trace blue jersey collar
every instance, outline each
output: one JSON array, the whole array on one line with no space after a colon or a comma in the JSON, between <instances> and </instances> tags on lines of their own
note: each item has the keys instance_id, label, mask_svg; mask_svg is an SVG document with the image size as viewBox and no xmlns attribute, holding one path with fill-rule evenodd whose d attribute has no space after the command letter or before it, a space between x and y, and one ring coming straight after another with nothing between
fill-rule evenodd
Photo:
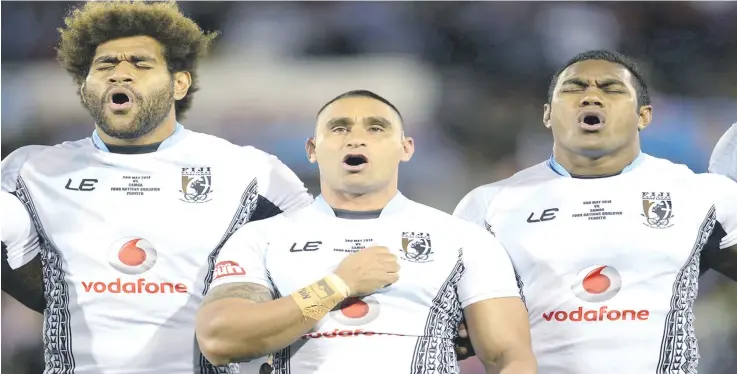
<instances>
[{"instance_id":1,"label":"blue jersey collar","mask_svg":"<svg viewBox=\"0 0 737 374\"><path fill-rule=\"evenodd\" d=\"M175 130L173 134L163 141L157 150L158 151L168 148L179 142L182 137L183 131L182 133L183 126L177 122ZM108 148L105 144L101 139L98 133L98 129L94 129L91 139L95 147L102 151L106 152L110 152Z\"/></svg>"},{"instance_id":2,"label":"blue jersey collar","mask_svg":"<svg viewBox=\"0 0 737 374\"><path fill-rule=\"evenodd\" d=\"M548 161L548 166L557 174L566 177L571 177L571 174L561 165L556 161L553 155L551 155ZM644 155L641 151L633 162L626 166L619 174L623 174L628 172L634 169L640 165L644 160Z\"/></svg>"}]
</instances>

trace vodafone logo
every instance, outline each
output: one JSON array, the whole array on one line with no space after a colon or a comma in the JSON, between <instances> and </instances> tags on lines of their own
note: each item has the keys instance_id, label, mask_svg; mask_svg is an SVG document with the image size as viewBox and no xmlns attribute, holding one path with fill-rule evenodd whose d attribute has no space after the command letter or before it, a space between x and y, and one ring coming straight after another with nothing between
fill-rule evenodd
<instances>
[{"instance_id":1,"label":"vodafone logo","mask_svg":"<svg viewBox=\"0 0 737 374\"><path fill-rule=\"evenodd\" d=\"M580 299L587 302L596 303L607 301L617 295L622 286L621 276L617 270L610 266L602 265L592 265L579 271L571 288L572 292ZM554 310L542 313L543 320L550 322L599 322L622 321L644 321L649 320L650 310L626 309L611 309L606 305L601 305L596 309L590 309L580 306L574 310Z\"/></svg>"},{"instance_id":2,"label":"vodafone logo","mask_svg":"<svg viewBox=\"0 0 737 374\"><path fill-rule=\"evenodd\" d=\"M235 261L221 261L216 264L214 274L214 280L222 278L228 276L242 276L246 275L246 271Z\"/></svg>"},{"instance_id":3,"label":"vodafone logo","mask_svg":"<svg viewBox=\"0 0 737 374\"><path fill-rule=\"evenodd\" d=\"M621 276L617 270L610 266L602 265L593 265L579 271L571 288L573 293L580 299L589 302L602 302L610 299L617 295L621 288L622 283Z\"/></svg>"},{"instance_id":4,"label":"vodafone logo","mask_svg":"<svg viewBox=\"0 0 737 374\"><path fill-rule=\"evenodd\" d=\"M108 262L113 268L122 273L130 275L141 274L151 269L155 264L157 260L157 252L151 243L144 239L135 237L127 237L115 241L110 247L108 253Z\"/></svg>"},{"instance_id":5,"label":"vodafone logo","mask_svg":"<svg viewBox=\"0 0 737 374\"><path fill-rule=\"evenodd\" d=\"M157 261L157 252L150 242L138 237L126 237L113 242L108 251L108 262L115 270L127 275L139 275L151 270ZM186 294L188 290L186 285L181 283L160 282L139 278L127 277L123 278L117 277L114 281L107 280L81 281L84 292L102 294Z\"/></svg>"},{"instance_id":6,"label":"vodafone logo","mask_svg":"<svg viewBox=\"0 0 737 374\"><path fill-rule=\"evenodd\" d=\"M372 296L367 296L359 298L353 297L344 300L342 303L338 305L338 309L331 311L329 315L336 321L347 326L358 326L368 324L377 318L380 312L380 305L376 299Z\"/></svg>"}]
</instances>

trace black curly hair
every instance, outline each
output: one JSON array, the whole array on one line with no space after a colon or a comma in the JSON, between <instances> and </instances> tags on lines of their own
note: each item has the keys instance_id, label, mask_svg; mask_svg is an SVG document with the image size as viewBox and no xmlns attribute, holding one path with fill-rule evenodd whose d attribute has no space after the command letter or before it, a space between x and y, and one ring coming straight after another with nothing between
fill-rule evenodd
<instances>
[{"instance_id":1,"label":"black curly hair","mask_svg":"<svg viewBox=\"0 0 737 374\"><path fill-rule=\"evenodd\" d=\"M57 53L58 61L72 76L77 85L81 86L88 75L95 52L99 45L111 40L127 37L145 35L156 39L162 46L168 69L171 73L185 71L192 75L192 84L184 98L175 102L175 109L178 120L182 118L184 114L191 106L193 93L199 90L196 71L198 60L206 54L214 39L218 36L218 32L204 32L194 21L182 14L176 2L172 1L145 2L141 1L91 1L71 11L65 19L65 27L59 29L60 37Z\"/></svg>"}]
</instances>

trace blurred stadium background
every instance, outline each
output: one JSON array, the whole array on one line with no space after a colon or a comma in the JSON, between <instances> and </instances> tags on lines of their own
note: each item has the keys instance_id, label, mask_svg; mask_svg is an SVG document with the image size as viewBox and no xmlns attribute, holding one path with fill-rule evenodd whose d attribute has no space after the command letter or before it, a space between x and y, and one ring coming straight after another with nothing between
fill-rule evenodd
<instances>
[{"instance_id":1,"label":"blurred stadium background","mask_svg":"<svg viewBox=\"0 0 737 374\"><path fill-rule=\"evenodd\" d=\"M599 48L616 50L634 57L647 73L654 101L654 124L643 133L644 151L684 164L703 173L716 140L737 117L737 2L622 2L618 3L526 2L182 2L181 8L205 29L223 31L211 55L200 67L202 88L184 125L191 129L217 135L238 144L253 145L278 156L302 177L313 192L317 192L317 168L306 162L303 143L313 129L315 112L324 102L344 91L361 88L372 90L394 102L404 114L409 134L416 139L418 151L411 163L403 166L400 189L413 199L450 212L463 195L476 186L504 178L549 156L552 140L540 121L550 76L567 59L584 50ZM2 157L24 144L54 144L89 136L94 125L80 104L70 77L55 62L56 28L63 25L63 17L73 2L6 2L2 6ZM712 273L703 277L697 308L696 330L701 339L701 373L734 374L737 365L737 286ZM2 372L17 374L42 373L41 318L3 294L2 303ZM463 363L464 374L479 374L484 371L476 360Z\"/></svg>"}]
</instances>

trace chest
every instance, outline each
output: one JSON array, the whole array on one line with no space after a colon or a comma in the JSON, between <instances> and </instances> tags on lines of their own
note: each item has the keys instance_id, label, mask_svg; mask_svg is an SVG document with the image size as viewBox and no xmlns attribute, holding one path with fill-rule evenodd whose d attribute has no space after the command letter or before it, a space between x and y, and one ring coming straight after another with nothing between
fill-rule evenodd
<instances>
[{"instance_id":1,"label":"chest","mask_svg":"<svg viewBox=\"0 0 737 374\"><path fill-rule=\"evenodd\" d=\"M529 191L519 200L512 204L498 204L490 210L487 219L493 230L509 252L517 267L543 266L566 272L594 264L619 264L635 271L650 271L655 267L669 271L677 272L708 236L712 227L708 218L713 212L708 200L690 191L655 182L631 186L597 184L590 189L578 188L574 190L558 189L542 189Z\"/></svg>"},{"instance_id":2,"label":"chest","mask_svg":"<svg viewBox=\"0 0 737 374\"><path fill-rule=\"evenodd\" d=\"M257 192L251 174L229 172L228 168L206 160L200 162L178 161L156 158L131 162L114 162L92 158L84 166L74 167L74 160L59 160L58 164L29 166L21 172L23 183L22 190L28 198L29 204L46 237L62 254L71 274L110 270L110 266L123 273L142 272L152 269L203 275L201 269L208 264L208 257L235 226L245 221L255 206Z\"/></svg>"},{"instance_id":3,"label":"chest","mask_svg":"<svg viewBox=\"0 0 737 374\"><path fill-rule=\"evenodd\" d=\"M295 228L285 235L270 241L265 261L273 282L282 295L289 294L333 272L346 257L364 248L375 246L384 246L397 257L400 266L399 281L387 288L379 291L383 297L408 299L421 304L430 304L449 278L458 263L460 245L447 233L439 229L393 222L329 228L329 226L319 228L312 225L302 229Z\"/></svg>"}]
</instances>

